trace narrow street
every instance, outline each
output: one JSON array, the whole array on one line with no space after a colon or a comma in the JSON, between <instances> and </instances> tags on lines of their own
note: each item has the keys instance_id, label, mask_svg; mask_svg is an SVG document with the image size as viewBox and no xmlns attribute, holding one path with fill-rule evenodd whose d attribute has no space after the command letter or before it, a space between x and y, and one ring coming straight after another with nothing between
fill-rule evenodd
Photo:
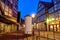
<instances>
[{"instance_id":1,"label":"narrow street","mask_svg":"<svg viewBox=\"0 0 60 40\"><path fill-rule=\"evenodd\" d=\"M60 40L60 0L0 0L0 40Z\"/></svg>"}]
</instances>

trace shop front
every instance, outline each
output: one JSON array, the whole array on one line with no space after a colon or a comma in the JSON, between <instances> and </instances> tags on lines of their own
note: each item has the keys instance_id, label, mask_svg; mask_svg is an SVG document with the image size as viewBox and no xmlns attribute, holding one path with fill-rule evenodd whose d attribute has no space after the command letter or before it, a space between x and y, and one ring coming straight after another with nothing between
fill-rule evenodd
<instances>
[{"instance_id":1,"label":"shop front","mask_svg":"<svg viewBox=\"0 0 60 40\"><path fill-rule=\"evenodd\" d=\"M6 33L13 32L17 30L16 27L18 27L14 24L9 24L0 22L0 33L2 34Z\"/></svg>"},{"instance_id":2,"label":"shop front","mask_svg":"<svg viewBox=\"0 0 60 40\"><path fill-rule=\"evenodd\" d=\"M54 21L52 22L48 25L49 29L49 31L60 32L60 21Z\"/></svg>"},{"instance_id":3,"label":"shop front","mask_svg":"<svg viewBox=\"0 0 60 40\"><path fill-rule=\"evenodd\" d=\"M9 32L13 32L17 31L17 22L15 18L11 17L8 17L3 15L1 16L0 17L0 34L9 33Z\"/></svg>"}]
</instances>

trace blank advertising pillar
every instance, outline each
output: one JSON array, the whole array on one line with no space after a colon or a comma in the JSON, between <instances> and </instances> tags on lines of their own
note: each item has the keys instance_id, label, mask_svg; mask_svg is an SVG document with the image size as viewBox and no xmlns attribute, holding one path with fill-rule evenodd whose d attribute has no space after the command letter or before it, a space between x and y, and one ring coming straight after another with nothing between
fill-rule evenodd
<instances>
[{"instance_id":1,"label":"blank advertising pillar","mask_svg":"<svg viewBox=\"0 0 60 40\"><path fill-rule=\"evenodd\" d=\"M32 17L30 16L26 16L25 19L25 34L32 34Z\"/></svg>"}]
</instances>

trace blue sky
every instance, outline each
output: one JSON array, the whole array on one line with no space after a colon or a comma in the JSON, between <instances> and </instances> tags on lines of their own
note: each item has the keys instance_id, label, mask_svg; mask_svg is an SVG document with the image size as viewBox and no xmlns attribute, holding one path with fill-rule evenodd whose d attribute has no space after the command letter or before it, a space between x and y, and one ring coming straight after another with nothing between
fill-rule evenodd
<instances>
[{"instance_id":1,"label":"blue sky","mask_svg":"<svg viewBox=\"0 0 60 40\"><path fill-rule=\"evenodd\" d=\"M48 2L52 2L52 0L39 0L41 1Z\"/></svg>"},{"instance_id":2,"label":"blue sky","mask_svg":"<svg viewBox=\"0 0 60 40\"><path fill-rule=\"evenodd\" d=\"M27 16L25 15L30 14L31 16L32 13L36 13L37 9L38 1L40 0L19 0L18 3L19 1L18 7L18 11L22 12L21 13L21 18L25 19L24 18L24 16Z\"/></svg>"},{"instance_id":3,"label":"blue sky","mask_svg":"<svg viewBox=\"0 0 60 40\"><path fill-rule=\"evenodd\" d=\"M18 11L22 12L21 13L21 18L25 19L24 18L24 16L26 16L28 14L32 15L30 14L35 13L36 13L38 6L38 4L39 0L19 0L18 3ZM45 1L49 2L52 0L41 0L43 1L47 2Z\"/></svg>"}]
</instances>

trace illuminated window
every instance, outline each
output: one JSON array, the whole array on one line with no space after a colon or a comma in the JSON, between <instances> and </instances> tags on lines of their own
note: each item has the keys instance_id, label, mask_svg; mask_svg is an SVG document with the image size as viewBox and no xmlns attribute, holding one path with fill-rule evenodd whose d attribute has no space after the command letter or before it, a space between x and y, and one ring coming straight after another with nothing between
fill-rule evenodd
<instances>
[{"instance_id":1,"label":"illuminated window","mask_svg":"<svg viewBox=\"0 0 60 40\"><path fill-rule=\"evenodd\" d=\"M5 11L8 11L8 6L5 6Z\"/></svg>"},{"instance_id":2,"label":"illuminated window","mask_svg":"<svg viewBox=\"0 0 60 40\"><path fill-rule=\"evenodd\" d=\"M11 32L12 28L11 30L12 25L9 24L8 27L8 32Z\"/></svg>"},{"instance_id":3,"label":"illuminated window","mask_svg":"<svg viewBox=\"0 0 60 40\"><path fill-rule=\"evenodd\" d=\"M38 23L37 25L37 30L38 28Z\"/></svg>"},{"instance_id":4,"label":"illuminated window","mask_svg":"<svg viewBox=\"0 0 60 40\"><path fill-rule=\"evenodd\" d=\"M50 25L50 31L53 31L53 25Z\"/></svg>"},{"instance_id":5,"label":"illuminated window","mask_svg":"<svg viewBox=\"0 0 60 40\"><path fill-rule=\"evenodd\" d=\"M12 16L12 11L13 10L9 9L9 16Z\"/></svg>"},{"instance_id":6,"label":"illuminated window","mask_svg":"<svg viewBox=\"0 0 60 40\"><path fill-rule=\"evenodd\" d=\"M4 33L5 31L4 27L5 29L4 24L5 23L1 23L0 21L0 33Z\"/></svg>"},{"instance_id":7,"label":"illuminated window","mask_svg":"<svg viewBox=\"0 0 60 40\"><path fill-rule=\"evenodd\" d=\"M9 12L5 11L5 15L8 15L8 13Z\"/></svg>"},{"instance_id":8,"label":"illuminated window","mask_svg":"<svg viewBox=\"0 0 60 40\"><path fill-rule=\"evenodd\" d=\"M7 28L8 30L7 26L8 27L6 23L5 26L5 33L8 32Z\"/></svg>"},{"instance_id":9,"label":"illuminated window","mask_svg":"<svg viewBox=\"0 0 60 40\"><path fill-rule=\"evenodd\" d=\"M57 27L57 31L60 31L60 28L58 24Z\"/></svg>"},{"instance_id":10,"label":"illuminated window","mask_svg":"<svg viewBox=\"0 0 60 40\"><path fill-rule=\"evenodd\" d=\"M8 15L8 6L5 6L5 10L3 11L5 11L5 15Z\"/></svg>"},{"instance_id":11,"label":"illuminated window","mask_svg":"<svg viewBox=\"0 0 60 40\"><path fill-rule=\"evenodd\" d=\"M53 27L51 24L50 28L52 29Z\"/></svg>"},{"instance_id":12,"label":"illuminated window","mask_svg":"<svg viewBox=\"0 0 60 40\"><path fill-rule=\"evenodd\" d=\"M15 27L16 27L13 23L12 25L12 29L11 27L12 31L16 31Z\"/></svg>"},{"instance_id":13,"label":"illuminated window","mask_svg":"<svg viewBox=\"0 0 60 40\"><path fill-rule=\"evenodd\" d=\"M57 29L55 24L54 27L54 31L58 30Z\"/></svg>"},{"instance_id":14,"label":"illuminated window","mask_svg":"<svg viewBox=\"0 0 60 40\"><path fill-rule=\"evenodd\" d=\"M58 20L58 18L55 19Z\"/></svg>"}]
</instances>

